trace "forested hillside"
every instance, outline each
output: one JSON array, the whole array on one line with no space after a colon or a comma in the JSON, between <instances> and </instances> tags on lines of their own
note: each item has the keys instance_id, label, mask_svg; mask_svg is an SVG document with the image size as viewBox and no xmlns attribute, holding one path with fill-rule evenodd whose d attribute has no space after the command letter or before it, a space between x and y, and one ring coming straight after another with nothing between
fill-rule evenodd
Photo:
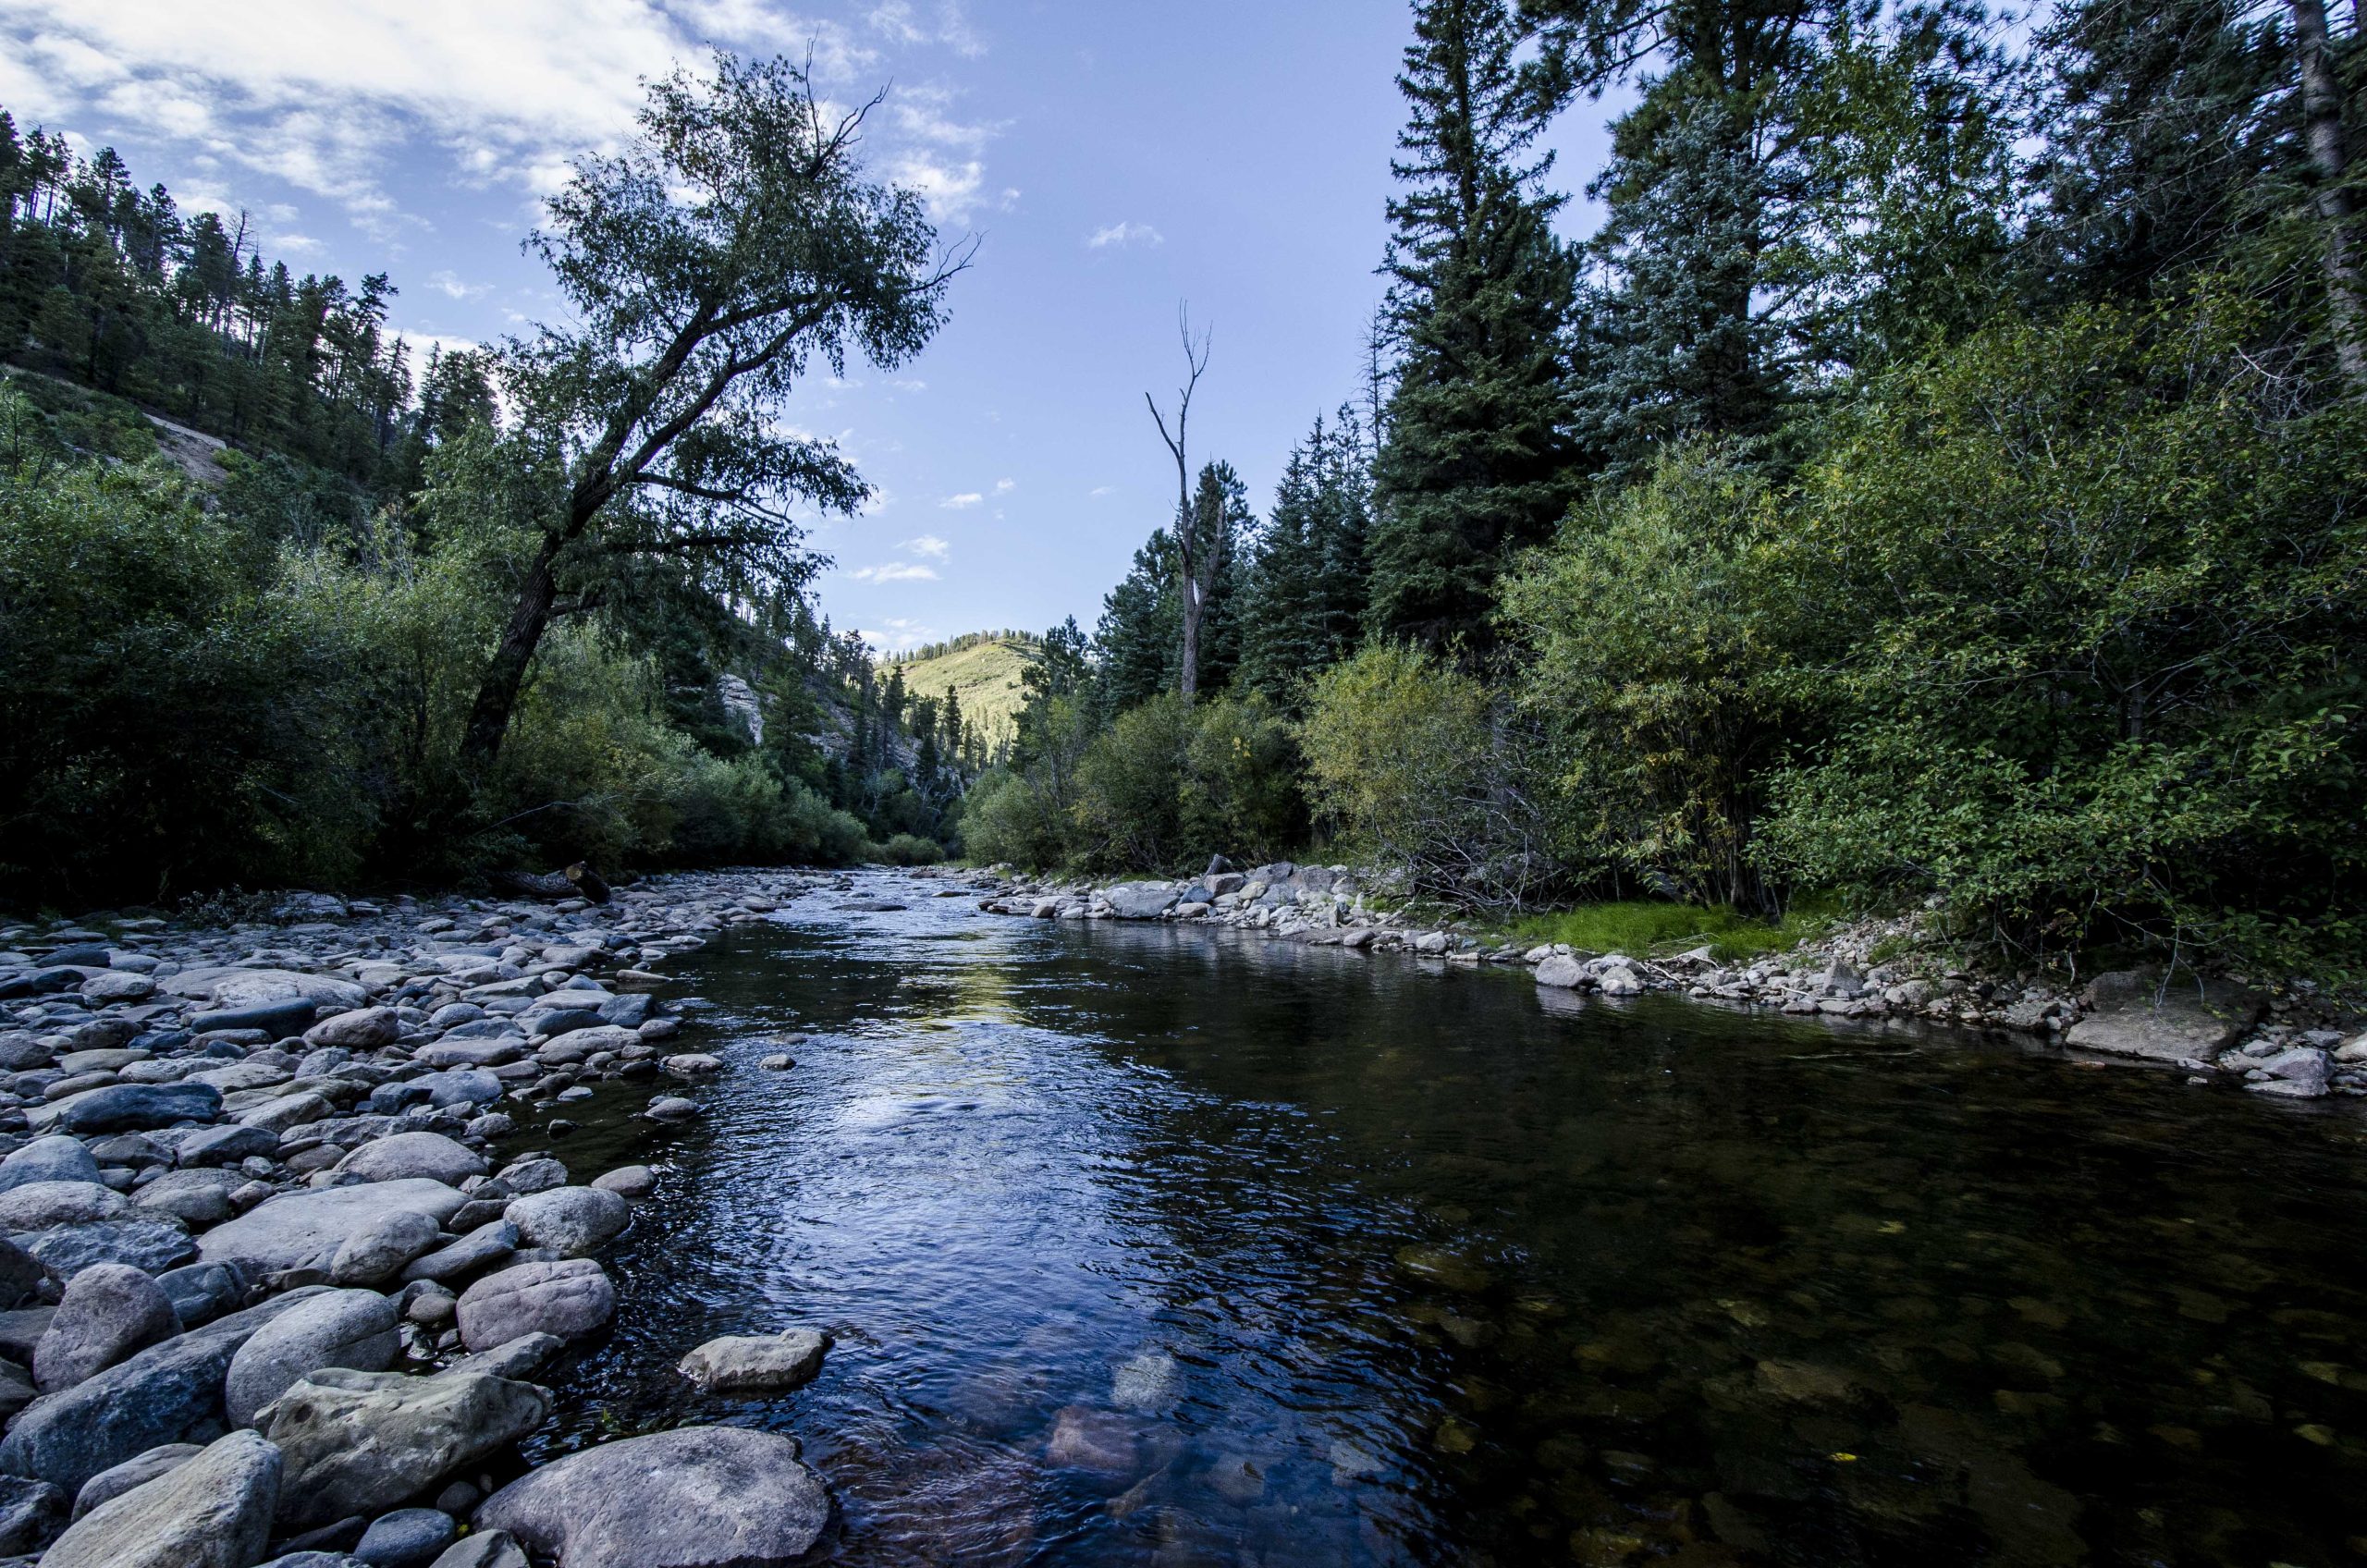
<instances>
[{"instance_id":1,"label":"forested hillside","mask_svg":"<svg viewBox=\"0 0 2367 1568\"><path fill-rule=\"evenodd\" d=\"M1010 759L970 796L969 845L981 857L1160 870L1331 846L1404 868L1423 894L1492 907L1649 893L1772 913L1808 891L1876 907L1929 905L1957 937L2044 960L2128 947L2355 975L2362 927L2361 503L2367 500L2367 338L2358 263L2360 28L2319 5L2066 0L2022 27L1976 7L1752 3L1648 9L1570 0L1418 0L1398 83L1405 101L1370 385L1355 408L1311 423L1262 517L1222 454L1197 454L1196 484L1144 545L1088 638L1072 622L1048 635ZM1559 170L1539 138L1616 87L1631 95L1600 168ZM1191 397L1221 399L1229 351L1185 332ZM1600 202L1600 227L1578 242L1559 223L1576 188Z\"/></svg>"},{"instance_id":2,"label":"forested hillside","mask_svg":"<svg viewBox=\"0 0 2367 1568\"><path fill-rule=\"evenodd\" d=\"M655 82L633 143L580 163L533 239L575 321L473 351L414 358L386 328L390 279L300 276L258 253L245 221L179 214L163 184L141 189L112 150L76 159L61 136L0 115L0 359L27 372L0 378L0 897L164 900L231 884L448 880L587 857L609 870L636 864L932 857L975 749L953 715L882 692L870 650L815 610L801 514L854 509L869 490L830 443L779 435L773 416L810 359L900 363L934 333L954 272L914 196L871 180L858 158L860 118L823 111L795 67L717 59L711 73ZM186 463L166 461L148 411L226 441L218 458L178 436Z\"/></svg>"},{"instance_id":3,"label":"forested hillside","mask_svg":"<svg viewBox=\"0 0 2367 1568\"><path fill-rule=\"evenodd\" d=\"M965 733L976 740L976 762L1010 744L1017 711L1024 696L1024 673L1036 657L1036 635L1007 630L964 634L943 643L921 646L897 655L889 664L908 692L937 701L946 712L960 715Z\"/></svg>"}]
</instances>

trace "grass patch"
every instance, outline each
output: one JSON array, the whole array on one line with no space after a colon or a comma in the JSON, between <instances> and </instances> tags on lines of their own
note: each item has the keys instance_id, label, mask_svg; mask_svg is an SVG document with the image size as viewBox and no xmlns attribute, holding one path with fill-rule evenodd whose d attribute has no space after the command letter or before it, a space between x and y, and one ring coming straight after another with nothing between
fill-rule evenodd
<instances>
[{"instance_id":1,"label":"grass patch","mask_svg":"<svg viewBox=\"0 0 2367 1568\"><path fill-rule=\"evenodd\" d=\"M1584 951L1649 956L1708 946L1720 962L1737 962L1820 937L1835 922L1837 911L1821 904L1798 903L1776 923L1748 916L1730 908L1694 906L1660 900L1636 900L1589 904L1520 919L1510 927L1509 937L1527 945L1563 943Z\"/></svg>"}]
</instances>

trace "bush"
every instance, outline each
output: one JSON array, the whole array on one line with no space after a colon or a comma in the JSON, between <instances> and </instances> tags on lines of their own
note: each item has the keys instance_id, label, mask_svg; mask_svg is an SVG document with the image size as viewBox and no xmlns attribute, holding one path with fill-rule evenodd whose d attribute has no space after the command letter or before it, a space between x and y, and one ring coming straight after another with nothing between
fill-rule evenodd
<instances>
[{"instance_id":1,"label":"bush","mask_svg":"<svg viewBox=\"0 0 2367 1568\"><path fill-rule=\"evenodd\" d=\"M1494 692L1429 653L1404 644L1376 643L1317 675L1300 736L1316 810L1338 823L1358 849L1407 870L1412 891L1460 902L1519 905L1547 888L1560 875L1535 789L1539 768L1535 736L1509 715Z\"/></svg>"},{"instance_id":2,"label":"bush","mask_svg":"<svg viewBox=\"0 0 2367 1568\"><path fill-rule=\"evenodd\" d=\"M1838 710L1837 739L1821 757L1781 775L1766 841L1773 863L1796 876L1875 893L1932 888L2002 940L2048 949L2089 941L2100 915L2153 938L2290 962L2339 946L2367 870L2361 789L2362 507L2367 507L2367 406L2355 399L2312 408L2301 384L2273 374L2244 309L2204 296L2179 305L2082 312L2055 325L2005 325L1880 382L1839 421L1827 452L1806 475L1788 569L1804 602L1845 605L1869 619L1817 697Z\"/></svg>"},{"instance_id":3,"label":"bush","mask_svg":"<svg viewBox=\"0 0 2367 1568\"><path fill-rule=\"evenodd\" d=\"M931 839L908 833L898 833L880 846L880 858L894 865L908 866L933 864L940 862L946 857L942 847Z\"/></svg>"},{"instance_id":4,"label":"bush","mask_svg":"<svg viewBox=\"0 0 2367 1568\"><path fill-rule=\"evenodd\" d=\"M1502 621L1528 655L1515 681L1520 703L1545 737L1560 842L1574 863L1679 899L1769 910L1776 902L1750 852L1765 773L1784 745L1811 740L1805 714L1786 699L1785 676L1803 633L1793 595L1768 571L1765 556L1779 521L1767 484L1712 446L1687 445L1663 457L1646 480L1578 508L1551 546L1535 553L1502 582Z\"/></svg>"},{"instance_id":5,"label":"bush","mask_svg":"<svg viewBox=\"0 0 2367 1568\"><path fill-rule=\"evenodd\" d=\"M1204 697L1191 703L1168 692L1129 709L1087 749L1077 769L1076 821L1080 856L1088 864L1112 870L1180 871L1217 851L1255 860L1278 856L1299 840L1305 814L1296 781L1297 756L1288 726L1264 695Z\"/></svg>"},{"instance_id":6,"label":"bush","mask_svg":"<svg viewBox=\"0 0 2367 1568\"><path fill-rule=\"evenodd\" d=\"M1044 783L1004 768L989 769L971 788L964 800L960 827L965 853L975 864L1002 862L1034 870L1056 866L1067 859L1069 836L1074 825Z\"/></svg>"}]
</instances>

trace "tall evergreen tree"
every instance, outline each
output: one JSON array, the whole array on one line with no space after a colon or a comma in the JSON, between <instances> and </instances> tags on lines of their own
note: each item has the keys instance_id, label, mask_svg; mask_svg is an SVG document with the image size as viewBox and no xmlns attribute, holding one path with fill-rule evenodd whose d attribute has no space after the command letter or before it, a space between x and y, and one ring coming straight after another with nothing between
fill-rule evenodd
<instances>
[{"instance_id":1,"label":"tall evergreen tree","mask_svg":"<svg viewBox=\"0 0 2367 1568\"><path fill-rule=\"evenodd\" d=\"M1165 690L1183 690L1182 675L1187 652L1179 555L1173 533L1159 528L1137 550L1130 573L1107 595L1094 641L1099 701L1106 715L1114 716ZM1197 478L1187 517L1205 588L1197 644L1197 691L1216 691L1229 683L1242 655L1237 582L1243 544L1255 526L1243 483L1229 463L1220 460L1204 465Z\"/></svg>"},{"instance_id":2,"label":"tall evergreen tree","mask_svg":"<svg viewBox=\"0 0 2367 1568\"><path fill-rule=\"evenodd\" d=\"M1288 707L1295 707L1309 676L1350 652L1358 639L1367 588L1368 484L1361 435L1353 410L1343 408L1331 424L1318 419L1309 435L1294 447L1242 589L1240 681Z\"/></svg>"},{"instance_id":3,"label":"tall evergreen tree","mask_svg":"<svg viewBox=\"0 0 2367 1568\"><path fill-rule=\"evenodd\" d=\"M1378 517L1371 538L1371 595L1366 621L1374 632L1436 643L1485 640L1494 579L1506 550L1542 542L1569 505L1583 457L1574 441L1569 341L1576 303L1576 258L1550 227L1563 199L1540 189L1551 155L1530 156L1548 103L1517 58L1526 36L1502 0L1421 0L1398 84L1412 111L1391 167L1404 189L1390 203L1388 325L1399 358L1374 477Z\"/></svg>"}]
</instances>

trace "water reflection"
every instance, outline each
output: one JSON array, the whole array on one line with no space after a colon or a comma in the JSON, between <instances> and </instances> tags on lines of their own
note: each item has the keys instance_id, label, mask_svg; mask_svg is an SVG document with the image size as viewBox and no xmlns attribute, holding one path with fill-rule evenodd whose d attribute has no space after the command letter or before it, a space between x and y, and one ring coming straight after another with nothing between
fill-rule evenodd
<instances>
[{"instance_id":1,"label":"water reflection","mask_svg":"<svg viewBox=\"0 0 2367 1568\"><path fill-rule=\"evenodd\" d=\"M844 1503L840 1557L857 1562L2327 1563L2356 1560L2367 1525L2361 1125L2347 1109L2270 1107L2185 1088L2173 1074L2088 1072L2017 1047L1718 1012L1671 1001L1546 1007L1524 978L1191 930L981 919L911 880L874 878L864 912L822 894L680 966L731 1071L708 1095L704 1126L663 1145L675 1171L623 1245L619 1332L567 1372L580 1415L551 1444L696 1417L796 1433ZM792 1323L838 1336L820 1380L778 1402L695 1396L669 1369L698 1341ZM644 1125L594 1117L563 1153L580 1166L645 1148ZM789 1074L756 1071L775 1035L807 1033Z\"/></svg>"}]
</instances>

